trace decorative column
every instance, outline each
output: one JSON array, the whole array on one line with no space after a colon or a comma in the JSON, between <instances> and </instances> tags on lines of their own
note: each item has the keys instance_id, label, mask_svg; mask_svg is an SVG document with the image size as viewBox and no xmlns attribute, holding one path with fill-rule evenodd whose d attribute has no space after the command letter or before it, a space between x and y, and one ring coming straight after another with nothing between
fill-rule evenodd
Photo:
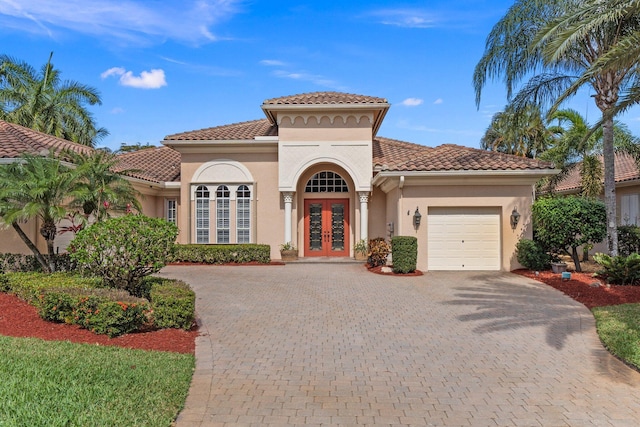
<instances>
[{"instance_id":1,"label":"decorative column","mask_svg":"<svg viewBox=\"0 0 640 427\"><path fill-rule=\"evenodd\" d=\"M360 203L360 239L367 241L368 239L368 204L369 192L358 192Z\"/></svg>"},{"instance_id":2,"label":"decorative column","mask_svg":"<svg viewBox=\"0 0 640 427\"><path fill-rule=\"evenodd\" d=\"M292 204L294 192L282 192L283 199L285 208L284 229L284 243L294 243L291 241L292 237Z\"/></svg>"}]
</instances>

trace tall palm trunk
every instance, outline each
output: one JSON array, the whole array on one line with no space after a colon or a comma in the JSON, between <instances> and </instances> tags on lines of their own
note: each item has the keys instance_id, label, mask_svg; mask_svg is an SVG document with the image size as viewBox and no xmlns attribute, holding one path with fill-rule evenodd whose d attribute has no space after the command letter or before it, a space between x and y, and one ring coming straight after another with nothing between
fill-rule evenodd
<instances>
[{"instance_id":1,"label":"tall palm trunk","mask_svg":"<svg viewBox=\"0 0 640 427\"><path fill-rule=\"evenodd\" d=\"M615 180L614 145L613 118L605 116L602 127L603 129L603 151L604 173L604 200L606 208L607 226L607 246L610 256L618 256L617 216Z\"/></svg>"},{"instance_id":2,"label":"tall palm trunk","mask_svg":"<svg viewBox=\"0 0 640 427\"><path fill-rule=\"evenodd\" d=\"M23 241L27 246L33 253L35 257L38 262L42 267L45 272L51 273L52 271L49 265L44 257L41 253L21 228L17 222L13 222L11 225L15 230Z\"/></svg>"}]
</instances>

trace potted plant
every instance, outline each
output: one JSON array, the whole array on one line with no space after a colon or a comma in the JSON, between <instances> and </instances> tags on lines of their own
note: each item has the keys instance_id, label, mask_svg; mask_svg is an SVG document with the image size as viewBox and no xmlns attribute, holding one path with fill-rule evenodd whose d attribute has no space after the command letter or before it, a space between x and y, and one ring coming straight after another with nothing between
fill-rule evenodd
<instances>
[{"instance_id":1,"label":"potted plant","mask_svg":"<svg viewBox=\"0 0 640 427\"><path fill-rule=\"evenodd\" d=\"M354 250L354 258L357 260L363 261L367 259L368 251L368 244L366 240L362 239L355 243L353 248Z\"/></svg>"},{"instance_id":2,"label":"potted plant","mask_svg":"<svg viewBox=\"0 0 640 427\"><path fill-rule=\"evenodd\" d=\"M286 242L286 243L280 245L280 249L281 259L283 261L293 261L298 259L298 251L296 247L290 242Z\"/></svg>"},{"instance_id":3,"label":"potted plant","mask_svg":"<svg viewBox=\"0 0 640 427\"><path fill-rule=\"evenodd\" d=\"M565 272L567 268L567 264L563 262L559 261L560 262L552 262L551 265L553 274L554 273L560 273Z\"/></svg>"}]
</instances>

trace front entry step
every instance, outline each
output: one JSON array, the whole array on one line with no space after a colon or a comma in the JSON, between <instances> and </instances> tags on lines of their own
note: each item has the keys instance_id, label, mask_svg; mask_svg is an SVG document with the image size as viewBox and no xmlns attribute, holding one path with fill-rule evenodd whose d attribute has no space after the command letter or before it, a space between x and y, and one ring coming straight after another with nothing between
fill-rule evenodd
<instances>
[{"instance_id":1,"label":"front entry step","mask_svg":"<svg viewBox=\"0 0 640 427\"><path fill-rule=\"evenodd\" d=\"M354 258L346 257L300 257L296 260L292 261L286 261L286 264L343 264L364 264L365 261L359 260L355 260Z\"/></svg>"}]
</instances>

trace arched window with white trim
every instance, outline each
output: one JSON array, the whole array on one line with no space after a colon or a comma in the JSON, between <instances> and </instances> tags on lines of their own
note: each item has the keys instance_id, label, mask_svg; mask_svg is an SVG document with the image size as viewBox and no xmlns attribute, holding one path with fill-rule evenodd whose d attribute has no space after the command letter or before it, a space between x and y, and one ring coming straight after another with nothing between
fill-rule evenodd
<instances>
[{"instance_id":1,"label":"arched window with white trim","mask_svg":"<svg viewBox=\"0 0 640 427\"><path fill-rule=\"evenodd\" d=\"M251 236L250 232L251 228L251 219L250 221L251 213L251 196L250 189L245 185L240 185L236 192L236 227L237 243L251 243Z\"/></svg>"},{"instance_id":2,"label":"arched window with white trim","mask_svg":"<svg viewBox=\"0 0 640 427\"><path fill-rule=\"evenodd\" d=\"M206 186L201 185L197 187L195 194L196 216L196 242L204 244L209 243L210 217L210 192Z\"/></svg>"},{"instance_id":3,"label":"arched window with white trim","mask_svg":"<svg viewBox=\"0 0 640 427\"><path fill-rule=\"evenodd\" d=\"M306 193L343 192L349 192L348 186L345 180L337 173L330 171L322 171L313 175L304 188Z\"/></svg>"},{"instance_id":4,"label":"arched window with white trim","mask_svg":"<svg viewBox=\"0 0 640 427\"><path fill-rule=\"evenodd\" d=\"M219 185L216 191L216 231L217 243L230 243L230 193L229 188L225 185Z\"/></svg>"}]
</instances>

